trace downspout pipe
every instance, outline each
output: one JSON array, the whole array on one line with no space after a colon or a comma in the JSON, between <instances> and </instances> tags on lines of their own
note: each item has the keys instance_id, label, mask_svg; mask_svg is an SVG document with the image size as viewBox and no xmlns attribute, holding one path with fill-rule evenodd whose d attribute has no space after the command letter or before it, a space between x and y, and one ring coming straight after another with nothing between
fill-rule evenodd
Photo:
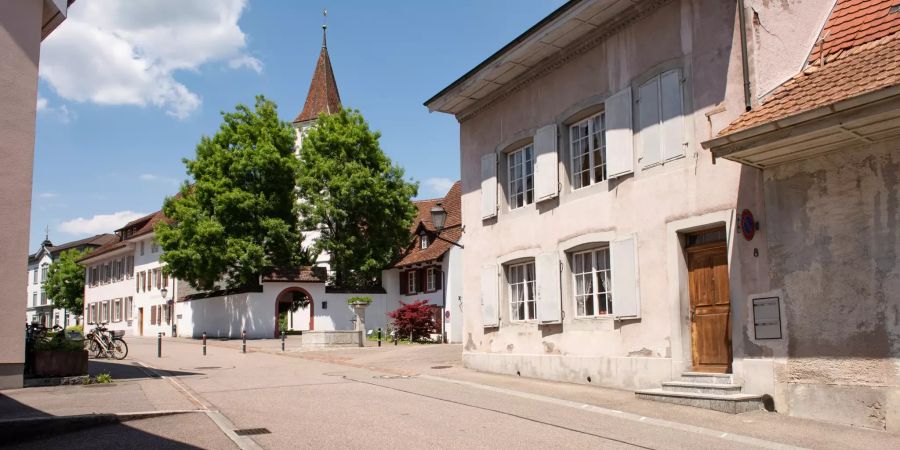
<instances>
[{"instance_id":1,"label":"downspout pipe","mask_svg":"<svg viewBox=\"0 0 900 450\"><path fill-rule=\"evenodd\" d=\"M744 0L738 0L738 8L740 32L742 70L744 83L744 95L745 111L749 111L752 109L750 87L748 52L746 25L745 8Z\"/></svg>"}]
</instances>

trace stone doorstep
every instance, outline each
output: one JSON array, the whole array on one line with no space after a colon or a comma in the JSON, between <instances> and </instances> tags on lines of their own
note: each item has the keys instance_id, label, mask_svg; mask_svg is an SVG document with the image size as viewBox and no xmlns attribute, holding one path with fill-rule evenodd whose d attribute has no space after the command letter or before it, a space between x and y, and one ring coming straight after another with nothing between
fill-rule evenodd
<instances>
[{"instance_id":1,"label":"stone doorstep","mask_svg":"<svg viewBox=\"0 0 900 450\"><path fill-rule=\"evenodd\" d=\"M733 374L725 374L701 372L683 372L681 375L681 381L686 382L706 383L715 384L733 384Z\"/></svg>"},{"instance_id":2,"label":"stone doorstep","mask_svg":"<svg viewBox=\"0 0 900 450\"><path fill-rule=\"evenodd\" d=\"M642 399L676 404L714 410L727 413L734 414L764 409L763 396L748 394L715 394L691 392L682 392L668 391L658 388L652 389L635 391L636 397Z\"/></svg>"},{"instance_id":3,"label":"stone doorstep","mask_svg":"<svg viewBox=\"0 0 900 450\"><path fill-rule=\"evenodd\" d=\"M738 384L708 383L703 383L683 381L669 381L661 383L663 390L671 392L698 393L716 394L723 395L736 394L740 393L742 386Z\"/></svg>"}]
</instances>

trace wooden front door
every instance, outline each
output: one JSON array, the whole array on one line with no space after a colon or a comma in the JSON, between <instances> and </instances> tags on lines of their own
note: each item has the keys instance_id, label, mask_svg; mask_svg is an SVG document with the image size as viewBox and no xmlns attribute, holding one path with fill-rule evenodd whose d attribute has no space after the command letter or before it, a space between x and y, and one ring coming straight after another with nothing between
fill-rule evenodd
<instances>
[{"instance_id":1,"label":"wooden front door","mask_svg":"<svg viewBox=\"0 0 900 450\"><path fill-rule=\"evenodd\" d=\"M730 372L732 359L729 287L729 275L727 261L727 248L725 242L713 242L698 245L687 248L690 296L690 314L693 370L701 372Z\"/></svg>"}]
</instances>

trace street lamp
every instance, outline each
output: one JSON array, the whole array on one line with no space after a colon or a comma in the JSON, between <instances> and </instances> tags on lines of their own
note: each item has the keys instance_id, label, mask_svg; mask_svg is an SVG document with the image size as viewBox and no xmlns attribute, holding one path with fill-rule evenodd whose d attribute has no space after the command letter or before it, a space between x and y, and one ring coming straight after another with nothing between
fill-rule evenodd
<instances>
[{"instance_id":1,"label":"street lamp","mask_svg":"<svg viewBox=\"0 0 900 450\"><path fill-rule=\"evenodd\" d=\"M452 244L461 248L465 247L457 242L445 239L439 235L444 227L447 215L447 211L443 208L441 203L437 203L430 211L431 215L432 223L436 230L436 238Z\"/></svg>"},{"instance_id":2,"label":"street lamp","mask_svg":"<svg viewBox=\"0 0 900 450\"><path fill-rule=\"evenodd\" d=\"M439 232L443 229L447 215L446 210L443 208L441 203L437 203L430 211L432 220L432 223L437 231Z\"/></svg>"}]
</instances>

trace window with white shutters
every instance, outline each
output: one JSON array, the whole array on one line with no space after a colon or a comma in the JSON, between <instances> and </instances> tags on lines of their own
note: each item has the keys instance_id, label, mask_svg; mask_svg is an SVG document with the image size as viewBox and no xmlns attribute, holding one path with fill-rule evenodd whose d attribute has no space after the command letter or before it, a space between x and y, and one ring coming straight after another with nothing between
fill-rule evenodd
<instances>
[{"instance_id":1,"label":"window with white shutters","mask_svg":"<svg viewBox=\"0 0 900 450\"><path fill-rule=\"evenodd\" d=\"M605 316L613 313L613 303L611 287L611 277L610 254L607 245L590 250L577 252L571 255L571 269L573 281L573 290L577 317L584 317Z\"/></svg>"},{"instance_id":2,"label":"window with white shutters","mask_svg":"<svg viewBox=\"0 0 900 450\"><path fill-rule=\"evenodd\" d=\"M683 155L686 144L683 113L683 93L681 71L677 69L665 72L650 79L639 87L638 110L638 123L641 158L642 165L645 167L669 160Z\"/></svg>"},{"instance_id":3,"label":"window with white shutters","mask_svg":"<svg viewBox=\"0 0 900 450\"><path fill-rule=\"evenodd\" d=\"M637 241L633 236L622 240L615 241L610 243L610 261L612 289L613 298L615 302L615 308L612 314L617 318L640 318L640 298Z\"/></svg>"},{"instance_id":4,"label":"window with white shutters","mask_svg":"<svg viewBox=\"0 0 900 450\"><path fill-rule=\"evenodd\" d=\"M508 174L507 185L508 203L510 209L516 209L534 203L534 158L532 145L528 145L520 149L507 154L507 170Z\"/></svg>"},{"instance_id":5,"label":"window with white shutters","mask_svg":"<svg viewBox=\"0 0 900 450\"><path fill-rule=\"evenodd\" d=\"M599 113L569 127L572 185L575 190L607 179L606 134L605 113Z\"/></svg>"},{"instance_id":6,"label":"window with white shutters","mask_svg":"<svg viewBox=\"0 0 900 450\"><path fill-rule=\"evenodd\" d=\"M124 299L124 316L125 320L132 320L133 314L133 297L129 296Z\"/></svg>"},{"instance_id":7,"label":"window with white shutters","mask_svg":"<svg viewBox=\"0 0 900 450\"><path fill-rule=\"evenodd\" d=\"M535 294L535 266L533 261L528 263L509 265L506 270L507 274L507 278L508 296L511 314L509 318L513 321L523 321L536 319L537 308Z\"/></svg>"},{"instance_id":8,"label":"window with white shutters","mask_svg":"<svg viewBox=\"0 0 900 450\"><path fill-rule=\"evenodd\" d=\"M559 323L562 319L562 311L560 297L560 282L559 278L560 266L558 256L556 252L539 254L536 258L536 271L537 317L540 323Z\"/></svg>"},{"instance_id":9,"label":"window with white shutters","mask_svg":"<svg viewBox=\"0 0 900 450\"><path fill-rule=\"evenodd\" d=\"M535 155L534 172L534 193L535 201L538 202L553 198L557 196L559 192L559 170L557 144L558 146L557 129L556 124L551 124L539 128L534 138L534 151Z\"/></svg>"}]
</instances>

